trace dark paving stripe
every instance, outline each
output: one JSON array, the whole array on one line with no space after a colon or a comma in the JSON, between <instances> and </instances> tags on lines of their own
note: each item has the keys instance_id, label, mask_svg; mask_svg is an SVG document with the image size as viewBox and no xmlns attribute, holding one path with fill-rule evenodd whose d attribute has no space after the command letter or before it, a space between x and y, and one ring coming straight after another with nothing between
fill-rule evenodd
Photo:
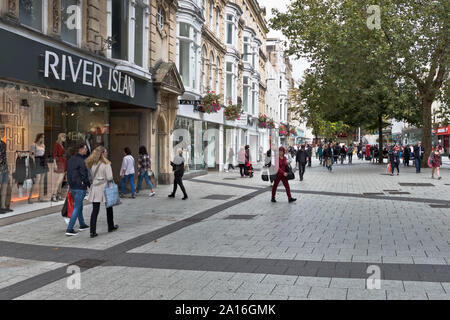
<instances>
[{"instance_id":1,"label":"dark paving stripe","mask_svg":"<svg viewBox=\"0 0 450 320\"><path fill-rule=\"evenodd\" d=\"M311 261L303 260L269 259L226 257L159 254L126 253L110 260L103 266L117 266L166 269L228 272L245 273L258 273L280 275L306 276L315 277L368 279L367 269L369 265L376 265L380 267L382 280L424 281L429 282L448 282L450 278L450 265L398 264L392 264L352 262Z\"/></svg>"},{"instance_id":2,"label":"dark paving stripe","mask_svg":"<svg viewBox=\"0 0 450 320\"><path fill-rule=\"evenodd\" d=\"M170 234L197 223L229 208L249 200L257 196L270 190L269 188L258 188L258 190L236 199L224 203L199 213L193 216L156 230L121 243L106 250L108 252L113 252L117 254L124 252L126 252L144 245Z\"/></svg>"},{"instance_id":3,"label":"dark paving stripe","mask_svg":"<svg viewBox=\"0 0 450 320\"><path fill-rule=\"evenodd\" d=\"M47 246L17 243L4 241L0 241L0 256L1 256L40 261L49 261L63 263L68 263L85 258L89 256L96 256L102 253L104 251L98 250L68 247Z\"/></svg>"},{"instance_id":4,"label":"dark paving stripe","mask_svg":"<svg viewBox=\"0 0 450 320\"><path fill-rule=\"evenodd\" d=\"M258 215L230 215L224 218L225 219L239 219L248 220L252 219Z\"/></svg>"},{"instance_id":5,"label":"dark paving stripe","mask_svg":"<svg viewBox=\"0 0 450 320\"><path fill-rule=\"evenodd\" d=\"M311 194L316 195L334 196L345 197L349 197L367 199L393 200L398 201L416 202L425 203L450 204L450 200L430 199L421 198L403 197L386 196L368 195L352 193L341 193L321 191L303 190L292 190L291 188L291 193Z\"/></svg>"},{"instance_id":6,"label":"dark paving stripe","mask_svg":"<svg viewBox=\"0 0 450 320\"><path fill-rule=\"evenodd\" d=\"M435 204L430 204L429 206L432 208L450 208L450 204L443 205Z\"/></svg>"},{"instance_id":7,"label":"dark paving stripe","mask_svg":"<svg viewBox=\"0 0 450 320\"><path fill-rule=\"evenodd\" d=\"M201 198L202 199L219 200L227 200L235 196L233 195L228 195L216 194L214 195L209 195L205 197Z\"/></svg>"},{"instance_id":8,"label":"dark paving stripe","mask_svg":"<svg viewBox=\"0 0 450 320\"><path fill-rule=\"evenodd\" d=\"M400 186L409 186L426 187L434 187L434 185L430 183L399 183Z\"/></svg>"},{"instance_id":9,"label":"dark paving stripe","mask_svg":"<svg viewBox=\"0 0 450 320\"><path fill-rule=\"evenodd\" d=\"M200 183L211 184L216 185L233 187L237 188L250 189L257 190L266 189L263 187L259 187L244 185L228 183L219 182L213 181L209 181L196 179L192 179L189 181Z\"/></svg>"},{"instance_id":10,"label":"dark paving stripe","mask_svg":"<svg viewBox=\"0 0 450 320\"><path fill-rule=\"evenodd\" d=\"M384 195L384 193L376 192L372 192L374 193L363 193L364 196L379 195Z\"/></svg>"},{"instance_id":11,"label":"dark paving stripe","mask_svg":"<svg viewBox=\"0 0 450 320\"><path fill-rule=\"evenodd\" d=\"M391 194L395 194L393 195L398 194L396 195L405 194L412 194L410 192L406 192L396 191L392 191L388 193Z\"/></svg>"}]
</instances>

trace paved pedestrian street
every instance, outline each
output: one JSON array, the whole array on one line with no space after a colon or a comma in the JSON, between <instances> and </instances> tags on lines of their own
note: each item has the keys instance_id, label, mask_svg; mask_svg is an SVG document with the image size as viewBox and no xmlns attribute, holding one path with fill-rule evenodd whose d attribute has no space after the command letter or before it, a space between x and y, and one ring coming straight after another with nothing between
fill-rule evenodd
<instances>
[{"instance_id":1,"label":"paved pedestrian street","mask_svg":"<svg viewBox=\"0 0 450 320\"><path fill-rule=\"evenodd\" d=\"M414 167L400 167L400 176L386 175L386 165L381 166L355 159L354 164L335 165L331 174L314 159L313 167L306 170L304 181L290 181L292 192L297 201L289 204L282 184L278 187L277 203L270 203L270 184L260 179L261 171L257 171L254 178L240 178L238 171L226 173L211 173L184 181L190 199L182 201L180 192L175 199L167 198L173 186L158 186L155 197L149 198L147 193L140 193L136 199L124 199L123 204L114 208L115 222L121 226L117 232L107 233L105 209L101 208L98 225L98 237L91 239L87 230L74 237L65 236L66 225L59 212L0 227L0 299L214 299L274 300L323 299L378 299L382 300L413 299L450 299L450 166L444 165L441 172L443 180L431 180L431 169L423 169L421 174L416 174ZM91 205L84 207L84 216L89 224ZM77 284L73 266L81 272Z\"/></svg>"}]
</instances>

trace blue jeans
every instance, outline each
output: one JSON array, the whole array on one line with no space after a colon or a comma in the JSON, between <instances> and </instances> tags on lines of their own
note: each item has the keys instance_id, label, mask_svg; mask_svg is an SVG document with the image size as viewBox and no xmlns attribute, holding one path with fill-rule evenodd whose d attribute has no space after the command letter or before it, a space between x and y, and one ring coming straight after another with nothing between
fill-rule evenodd
<instances>
[{"instance_id":1,"label":"blue jeans","mask_svg":"<svg viewBox=\"0 0 450 320\"><path fill-rule=\"evenodd\" d=\"M67 230L71 230L74 228L77 218L79 222L80 227L85 225L84 217L83 216L83 202L84 198L86 195L86 190L78 189L71 189L71 192L74 198L74 207L70 220L69 225Z\"/></svg>"},{"instance_id":2,"label":"blue jeans","mask_svg":"<svg viewBox=\"0 0 450 320\"><path fill-rule=\"evenodd\" d=\"M121 183L121 193L124 194L125 192L125 184L127 180L129 181L131 188L131 192L133 197L135 194L134 176L134 172L133 174L126 175L122 178Z\"/></svg>"},{"instance_id":3,"label":"blue jeans","mask_svg":"<svg viewBox=\"0 0 450 320\"><path fill-rule=\"evenodd\" d=\"M421 162L420 157L416 157L415 160L416 172L420 172L421 168Z\"/></svg>"},{"instance_id":4,"label":"blue jeans","mask_svg":"<svg viewBox=\"0 0 450 320\"><path fill-rule=\"evenodd\" d=\"M153 189L153 186L148 175L148 172L146 171L142 171L139 173L138 180L138 184L137 189L139 192L142 188L142 182L144 178L148 185L151 190Z\"/></svg>"}]
</instances>

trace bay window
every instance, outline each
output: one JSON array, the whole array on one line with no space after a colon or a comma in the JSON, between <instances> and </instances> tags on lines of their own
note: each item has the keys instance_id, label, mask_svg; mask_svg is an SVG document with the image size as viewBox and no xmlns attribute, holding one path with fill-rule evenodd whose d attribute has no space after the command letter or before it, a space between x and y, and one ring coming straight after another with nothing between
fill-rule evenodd
<instances>
[{"instance_id":1,"label":"bay window","mask_svg":"<svg viewBox=\"0 0 450 320\"><path fill-rule=\"evenodd\" d=\"M249 56L249 48L250 44L249 43L249 39L248 37L244 37L243 42L243 60L247 62L248 60L249 62L248 54Z\"/></svg>"},{"instance_id":2,"label":"bay window","mask_svg":"<svg viewBox=\"0 0 450 320\"><path fill-rule=\"evenodd\" d=\"M248 77L243 76L243 108L245 112L248 112L248 105L249 87L249 82Z\"/></svg>"},{"instance_id":3,"label":"bay window","mask_svg":"<svg viewBox=\"0 0 450 320\"><path fill-rule=\"evenodd\" d=\"M202 48L201 63L201 86L200 91L202 95L205 91L206 83L206 74L205 76L206 70L206 56L207 58L206 48L204 47Z\"/></svg>"},{"instance_id":4,"label":"bay window","mask_svg":"<svg viewBox=\"0 0 450 320\"><path fill-rule=\"evenodd\" d=\"M180 23L179 26L179 67L180 75L185 86L189 86L190 82L190 41L189 36L190 38L190 26L186 23Z\"/></svg>"},{"instance_id":5,"label":"bay window","mask_svg":"<svg viewBox=\"0 0 450 320\"><path fill-rule=\"evenodd\" d=\"M233 15L231 14L227 14L226 31L226 43L229 44L233 44L233 36L234 30Z\"/></svg>"},{"instance_id":6,"label":"bay window","mask_svg":"<svg viewBox=\"0 0 450 320\"><path fill-rule=\"evenodd\" d=\"M42 32L43 30L43 24L44 8L43 4L45 0L19 0L19 22L22 24Z\"/></svg>"},{"instance_id":7,"label":"bay window","mask_svg":"<svg viewBox=\"0 0 450 320\"><path fill-rule=\"evenodd\" d=\"M230 101L228 100L233 100L233 63L231 62L226 62L226 102Z\"/></svg>"},{"instance_id":8,"label":"bay window","mask_svg":"<svg viewBox=\"0 0 450 320\"><path fill-rule=\"evenodd\" d=\"M253 83L252 86L252 114L255 114L255 104L256 100L255 102L256 96L255 87L255 83Z\"/></svg>"}]
</instances>

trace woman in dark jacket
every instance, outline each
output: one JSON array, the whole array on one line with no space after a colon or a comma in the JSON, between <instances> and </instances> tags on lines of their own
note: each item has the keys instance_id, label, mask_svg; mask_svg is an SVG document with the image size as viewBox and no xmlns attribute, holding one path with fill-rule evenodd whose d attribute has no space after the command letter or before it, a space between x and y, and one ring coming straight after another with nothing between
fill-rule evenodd
<instances>
[{"instance_id":1,"label":"woman in dark jacket","mask_svg":"<svg viewBox=\"0 0 450 320\"><path fill-rule=\"evenodd\" d=\"M182 178L184 174L184 160L182 156L182 149L178 149L177 154L174 158L173 162L170 163L173 168L174 172L174 183L173 192L167 197L174 198L175 196L176 191L177 189L178 184L179 185L184 195L185 196L181 199L184 200L188 199L188 197L184 186L182 180Z\"/></svg>"},{"instance_id":2,"label":"woman in dark jacket","mask_svg":"<svg viewBox=\"0 0 450 320\"><path fill-rule=\"evenodd\" d=\"M288 163L286 157L284 156L286 151L284 147L280 147L279 149L278 170L276 178L272 188L272 197L271 201L276 202L275 196L279 182L282 181L285 187L288 198L289 203L292 202L296 201L296 199L292 198L288 181L286 177L287 177L288 173Z\"/></svg>"}]
</instances>

